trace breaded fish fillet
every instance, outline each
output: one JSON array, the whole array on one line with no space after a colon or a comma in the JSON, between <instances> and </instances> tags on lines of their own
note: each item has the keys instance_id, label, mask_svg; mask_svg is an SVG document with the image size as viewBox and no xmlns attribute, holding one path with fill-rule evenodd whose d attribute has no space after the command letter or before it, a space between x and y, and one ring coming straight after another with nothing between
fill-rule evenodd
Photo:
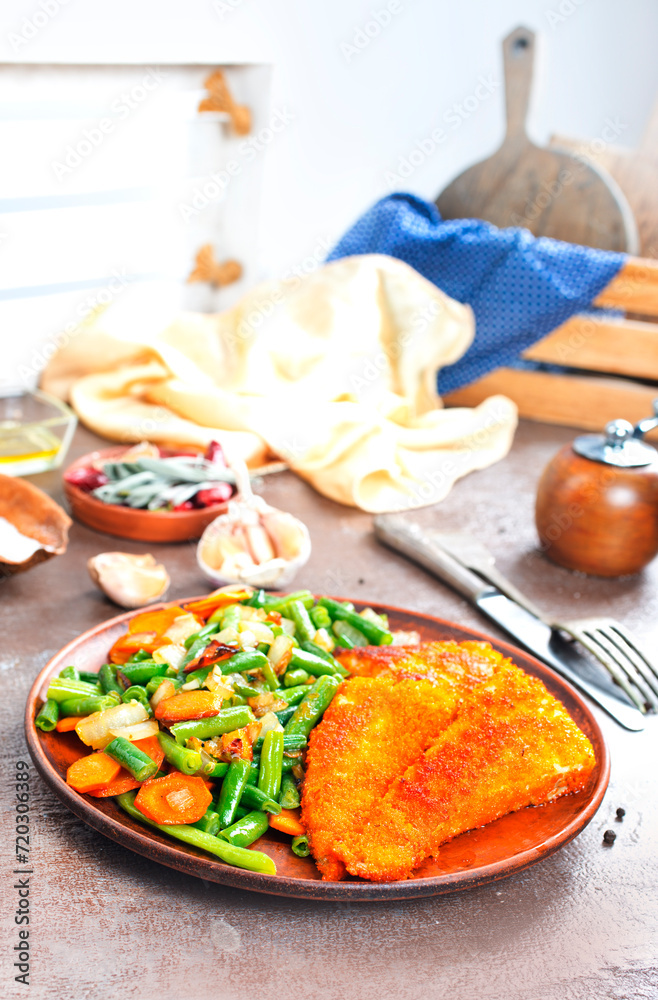
<instances>
[{"instance_id":1,"label":"breaded fish fillet","mask_svg":"<svg viewBox=\"0 0 658 1000\"><path fill-rule=\"evenodd\" d=\"M537 679L530 677L484 643L430 643L407 649L352 650L341 658L348 669L371 670L376 676L347 680L311 738L303 797L303 817L309 833L312 852L325 878L338 879L346 871L372 880L387 881L405 878L444 841L530 804L540 804L585 786L596 763L591 745L560 704ZM424 708L428 690L443 704L445 711Z\"/></svg>"},{"instance_id":2,"label":"breaded fish fillet","mask_svg":"<svg viewBox=\"0 0 658 1000\"><path fill-rule=\"evenodd\" d=\"M382 797L395 778L404 772L432 742L436 734L448 725L455 715L457 698L449 686L434 684L430 679L416 680L392 677L356 678L342 684L325 714L322 723L312 731L307 756L302 802L302 814L317 864L325 879L338 880L344 875L343 857L350 854L352 840L362 833L374 804Z\"/></svg>"},{"instance_id":3,"label":"breaded fish fillet","mask_svg":"<svg viewBox=\"0 0 658 1000\"><path fill-rule=\"evenodd\" d=\"M460 643L453 641L434 641L411 646L371 646L340 650L336 654L341 663L354 676L371 676L392 675L413 678L428 677L462 695L464 688L470 689L488 679L499 670L514 665L487 642L475 641L465 641Z\"/></svg>"}]
</instances>

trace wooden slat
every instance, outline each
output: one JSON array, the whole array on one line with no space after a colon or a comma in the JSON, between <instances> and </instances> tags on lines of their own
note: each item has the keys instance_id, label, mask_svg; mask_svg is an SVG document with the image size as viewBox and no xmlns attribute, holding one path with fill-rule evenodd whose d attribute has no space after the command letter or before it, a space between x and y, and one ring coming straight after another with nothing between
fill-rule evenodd
<instances>
[{"instance_id":1,"label":"wooden slat","mask_svg":"<svg viewBox=\"0 0 658 1000\"><path fill-rule=\"evenodd\" d=\"M658 396L658 389L645 384L607 377L566 375L501 368L470 385L446 396L443 400L447 406L475 406L491 395L504 394L518 405L520 416L532 420L596 431L601 430L609 420L622 417L635 423L652 413L652 400Z\"/></svg>"},{"instance_id":2,"label":"wooden slat","mask_svg":"<svg viewBox=\"0 0 658 1000\"><path fill-rule=\"evenodd\" d=\"M525 358L593 371L658 380L658 324L623 320L598 319L578 314L523 353Z\"/></svg>"},{"instance_id":3,"label":"wooden slat","mask_svg":"<svg viewBox=\"0 0 658 1000\"><path fill-rule=\"evenodd\" d=\"M647 259L630 257L596 301L596 306L617 308L652 317L658 317L658 262Z\"/></svg>"}]
</instances>

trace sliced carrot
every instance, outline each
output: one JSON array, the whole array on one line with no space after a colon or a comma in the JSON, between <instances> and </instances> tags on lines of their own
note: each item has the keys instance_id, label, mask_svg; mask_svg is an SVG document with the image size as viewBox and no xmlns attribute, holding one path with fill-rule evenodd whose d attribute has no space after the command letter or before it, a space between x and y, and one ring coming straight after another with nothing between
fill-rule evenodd
<instances>
[{"instance_id":1,"label":"sliced carrot","mask_svg":"<svg viewBox=\"0 0 658 1000\"><path fill-rule=\"evenodd\" d=\"M252 593L251 588L236 586L229 591L216 592L201 600L185 605L185 611L206 619L218 608L225 607L237 603L250 597Z\"/></svg>"},{"instance_id":2,"label":"sliced carrot","mask_svg":"<svg viewBox=\"0 0 658 1000\"><path fill-rule=\"evenodd\" d=\"M66 780L69 785L79 792L84 793L101 788L109 784L118 774L122 766L102 752L95 752L87 756L80 758L68 767Z\"/></svg>"},{"instance_id":3,"label":"sliced carrot","mask_svg":"<svg viewBox=\"0 0 658 1000\"><path fill-rule=\"evenodd\" d=\"M134 801L135 806L149 819L159 824L168 825L194 823L201 819L212 801L212 795L201 777L183 775L178 772L173 772L162 778L146 780L141 787Z\"/></svg>"},{"instance_id":4,"label":"sliced carrot","mask_svg":"<svg viewBox=\"0 0 658 1000\"><path fill-rule=\"evenodd\" d=\"M132 619L129 624L129 633L134 633L154 631L159 636L163 636L176 617L186 613L182 608L176 606L155 611L144 612Z\"/></svg>"},{"instance_id":5,"label":"sliced carrot","mask_svg":"<svg viewBox=\"0 0 658 1000\"><path fill-rule=\"evenodd\" d=\"M95 797L106 797L115 796L139 787L141 783L134 778L125 768L121 767L120 771L110 783L102 788L88 793ZM151 757L160 767L164 759L164 753L156 736L134 741L134 745Z\"/></svg>"},{"instance_id":6,"label":"sliced carrot","mask_svg":"<svg viewBox=\"0 0 658 1000\"><path fill-rule=\"evenodd\" d=\"M274 815L270 814L268 817L270 827L292 836L301 836L306 832L304 827L299 818L301 813L299 809L293 810L282 809L279 815Z\"/></svg>"},{"instance_id":7,"label":"sliced carrot","mask_svg":"<svg viewBox=\"0 0 658 1000\"><path fill-rule=\"evenodd\" d=\"M59 719L56 725L56 732L68 732L74 730L79 722L85 716L81 717L71 716Z\"/></svg>"},{"instance_id":8,"label":"sliced carrot","mask_svg":"<svg viewBox=\"0 0 658 1000\"><path fill-rule=\"evenodd\" d=\"M152 652L164 645L171 644L172 640L163 636L159 637L154 631L131 634L127 633L120 637L112 647L109 654L110 662L120 665L124 663L135 653L142 649Z\"/></svg>"},{"instance_id":9,"label":"sliced carrot","mask_svg":"<svg viewBox=\"0 0 658 1000\"><path fill-rule=\"evenodd\" d=\"M217 715L221 709L223 700L221 691L194 690L180 692L170 698L166 698L159 702L155 710L155 717L166 725L182 721L211 717Z\"/></svg>"}]
</instances>

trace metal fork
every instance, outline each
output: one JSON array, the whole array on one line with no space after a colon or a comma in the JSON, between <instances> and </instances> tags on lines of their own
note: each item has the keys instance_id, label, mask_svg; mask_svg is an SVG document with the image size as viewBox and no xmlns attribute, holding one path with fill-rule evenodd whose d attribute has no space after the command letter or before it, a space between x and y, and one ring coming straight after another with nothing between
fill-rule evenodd
<instances>
[{"instance_id":1,"label":"metal fork","mask_svg":"<svg viewBox=\"0 0 658 1000\"><path fill-rule=\"evenodd\" d=\"M502 592L555 629L570 636L590 652L606 669L641 712L658 711L658 665L627 628L613 618L603 617L560 621L550 620L511 583L495 566L495 558L482 543L468 535L436 532L432 535L440 545L462 564L496 587Z\"/></svg>"}]
</instances>

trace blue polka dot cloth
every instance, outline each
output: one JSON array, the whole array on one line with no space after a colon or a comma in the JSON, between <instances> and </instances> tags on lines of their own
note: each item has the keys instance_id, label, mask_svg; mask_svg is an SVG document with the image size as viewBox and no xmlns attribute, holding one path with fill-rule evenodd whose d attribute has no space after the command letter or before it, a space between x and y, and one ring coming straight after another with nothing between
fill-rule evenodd
<instances>
[{"instance_id":1,"label":"blue polka dot cloth","mask_svg":"<svg viewBox=\"0 0 658 1000\"><path fill-rule=\"evenodd\" d=\"M499 229L478 219L442 220L436 206L410 194L398 193L383 198L368 210L342 238L327 258L329 262L347 256L379 253L402 259L451 297L473 308L477 329L473 344L460 360L439 372L438 390L442 395L470 383L501 366L521 365L520 353L578 312L590 311L592 302L616 274L626 259L625 255L598 250L533 235L522 228Z\"/></svg>"}]
</instances>

